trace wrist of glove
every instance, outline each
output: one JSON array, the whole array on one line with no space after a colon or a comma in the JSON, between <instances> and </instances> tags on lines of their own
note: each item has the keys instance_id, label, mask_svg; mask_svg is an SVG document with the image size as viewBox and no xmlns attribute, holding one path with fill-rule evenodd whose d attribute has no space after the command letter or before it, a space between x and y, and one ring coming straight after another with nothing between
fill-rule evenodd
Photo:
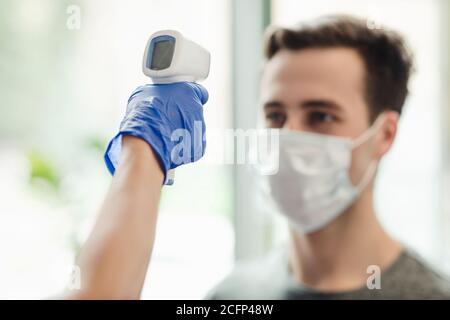
<instances>
[{"instance_id":1,"label":"wrist of glove","mask_svg":"<svg viewBox=\"0 0 450 320\"><path fill-rule=\"evenodd\" d=\"M182 82L169 84L151 84L139 87L132 94L129 99L125 116L120 125L119 132L110 142L105 153L105 162L112 175L120 162L122 139L123 135L130 135L143 139L148 143L155 153L165 177L164 184L168 184L167 172L183 164L196 161L203 156L206 145L204 137L205 131L205 125L203 115L203 105L208 101L208 94L205 88L200 85L193 83Z\"/></svg>"}]
</instances>

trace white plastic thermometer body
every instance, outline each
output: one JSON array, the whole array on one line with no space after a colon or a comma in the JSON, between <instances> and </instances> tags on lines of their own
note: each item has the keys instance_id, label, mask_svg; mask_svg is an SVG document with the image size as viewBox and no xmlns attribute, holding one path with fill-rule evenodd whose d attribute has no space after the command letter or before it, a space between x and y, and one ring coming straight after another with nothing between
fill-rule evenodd
<instances>
[{"instance_id":1,"label":"white plastic thermometer body","mask_svg":"<svg viewBox=\"0 0 450 320\"><path fill-rule=\"evenodd\" d=\"M162 30L151 35L147 43L143 60L143 70L144 74L150 77L154 83L195 82L206 79L209 73L210 65L210 53L205 49L199 45L183 37L182 34L174 30ZM168 175L168 184L173 184L174 180L174 170L169 170Z\"/></svg>"}]
</instances>

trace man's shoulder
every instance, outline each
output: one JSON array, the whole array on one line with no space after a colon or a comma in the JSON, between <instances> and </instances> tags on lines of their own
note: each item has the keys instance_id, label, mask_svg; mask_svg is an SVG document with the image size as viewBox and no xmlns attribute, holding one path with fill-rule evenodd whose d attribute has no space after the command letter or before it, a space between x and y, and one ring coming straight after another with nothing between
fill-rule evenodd
<instances>
[{"instance_id":1,"label":"man's shoulder","mask_svg":"<svg viewBox=\"0 0 450 320\"><path fill-rule=\"evenodd\" d=\"M288 265L282 262L286 260L285 259L283 250L277 250L268 254L261 258L249 261L242 262L238 262L232 271L207 294L206 299L283 299L284 278L285 272L284 268Z\"/></svg>"},{"instance_id":2,"label":"man's shoulder","mask_svg":"<svg viewBox=\"0 0 450 320\"><path fill-rule=\"evenodd\" d=\"M392 290L404 299L450 299L450 278L442 273L437 271L433 266L411 249L405 249L396 263L390 268L388 278L383 282L383 274L381 282L386 284L385 288Z\"/></svg>"}]
</instances>

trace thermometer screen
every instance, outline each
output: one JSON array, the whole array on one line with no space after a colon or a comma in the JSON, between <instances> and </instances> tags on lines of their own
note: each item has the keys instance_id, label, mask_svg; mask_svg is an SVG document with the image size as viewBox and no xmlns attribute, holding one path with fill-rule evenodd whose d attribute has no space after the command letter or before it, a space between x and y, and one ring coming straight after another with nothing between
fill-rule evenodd
<instances>
[{"instance_id":1,"label":"thermometer screen","mask_svg":"<svg viewBox=\"0 0 450 320\"><path fill-rule=\"evenodd\" d=\"M151 61L151 69L156 70L160 70L165 69L169 67L171 63L174 51L175 45L175 40L160 40L154 44L152 60Z\"/></svg>"}]
</instances>

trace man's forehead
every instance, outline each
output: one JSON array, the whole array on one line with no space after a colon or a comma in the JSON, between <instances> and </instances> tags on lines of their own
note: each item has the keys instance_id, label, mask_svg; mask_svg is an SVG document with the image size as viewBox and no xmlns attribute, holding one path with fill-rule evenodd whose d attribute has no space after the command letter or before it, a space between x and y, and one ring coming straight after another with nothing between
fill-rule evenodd
<instances>
[{"instance_id":1,"label":"man's forehead","mask_svg":"<svg viewBox=\"0 0 450 320\"><path fill-rule=\"evenodd\" d=\"M282 81L315 80L345 82L360 86L365 78L365 67L362 59L358 53L353 49L341 47L336 48L319 48L296 50L290 50L284 49L280 51L265 64L263 75L263 82L276 80Z\"/></svg>"},{"instance_id":2,"label":"man's forehead","mask_svg":"<svg viewBox=\"0 0 450 320\"><path fill-rule=\"evenodd\" d=\"M261 97L263 100L274 95L291 95L297 94L315 96L325 96L329 98L343 96L353 100L352 96L357 95L362 97L364 94L365 82L365 69L363 61L357 52L353 49L337 47L339 48L330 48L304 49L295 51L291 50L281 50L270 60L266 63L263 74L262 80Z\"/></svg>"}]
</instances>

